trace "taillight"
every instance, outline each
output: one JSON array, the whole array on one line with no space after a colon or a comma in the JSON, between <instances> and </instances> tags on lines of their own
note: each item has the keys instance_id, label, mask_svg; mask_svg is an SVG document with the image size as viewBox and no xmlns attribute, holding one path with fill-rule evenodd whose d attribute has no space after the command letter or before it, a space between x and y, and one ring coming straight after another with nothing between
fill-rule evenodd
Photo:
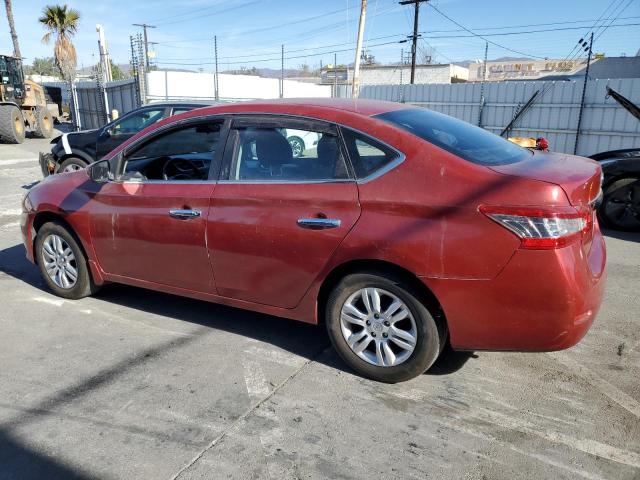
<instances>
[{"instance_id":1,"label":"taillight","mask_svg":"<svg viewBox=\"0 0 640 480\"><path fill-rule=\"evenodd\" d=\"M480 211L494 221L514 233L521 241L521 248L532 249L551 249L563 247L587 235L593 227L593 210L589 207L531 207L479 206Z\"/></svg>"}]
</instances>

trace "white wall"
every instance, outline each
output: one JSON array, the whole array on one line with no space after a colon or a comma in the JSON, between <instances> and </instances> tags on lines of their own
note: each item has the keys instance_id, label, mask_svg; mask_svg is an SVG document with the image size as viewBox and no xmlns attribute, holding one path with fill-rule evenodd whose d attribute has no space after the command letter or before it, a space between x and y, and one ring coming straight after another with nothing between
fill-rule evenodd
<instances>
[{"instance_id":1,"label":"white wall","mask_svg":"<svg viewBox=\"0 0 640 480\"><path fill-rule=\"evenodd\" d=\"M147 100L175 99L213 99L215 94L214 81L214 75L210 73L178 72L168 71L152 71L147 74L148 86ZM219 97L222 101L279 98L279 79L264 78L250 75L219 74ZM288 80L284 80L284 98L307 97L331 97L331 86L318 85Z\"/></svg>"}]
</instances>

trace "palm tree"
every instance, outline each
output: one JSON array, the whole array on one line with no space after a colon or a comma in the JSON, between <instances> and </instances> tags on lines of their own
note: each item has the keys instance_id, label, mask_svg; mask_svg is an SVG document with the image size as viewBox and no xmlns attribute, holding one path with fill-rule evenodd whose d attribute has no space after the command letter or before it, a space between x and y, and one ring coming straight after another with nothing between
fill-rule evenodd
<instances>
[{"instance_id":1,"label":"palm tree","mask_svg":"<svg viewBox=\"0 0 640 480\"><path fill-rule=\"evenodd\" d=\"M12 38L14 51L14 56L17 58L21 58L21 54L18 41L18 37L16 32L13 15L12 8L12 0L5 0L5 4L7 17L9 25L10 33Z\"/></svg>"},{"instance_id":2,"label":"palm tree","mask_svg":"<svg viewBox=\"0 0 640 480\"><path fill-rule=\"evenodd\" d=\"M62 6L56 5L45 7L39 21L48 32L42 38L42 43L49 44L52 35L55 35L54 54L55 63L63 78L67 81L72 82L75 76L77 61L77 56L76 51L71 39L77 31L80 16L79 11L69 8L66 4Z\"/></svg>"}]
</instances>

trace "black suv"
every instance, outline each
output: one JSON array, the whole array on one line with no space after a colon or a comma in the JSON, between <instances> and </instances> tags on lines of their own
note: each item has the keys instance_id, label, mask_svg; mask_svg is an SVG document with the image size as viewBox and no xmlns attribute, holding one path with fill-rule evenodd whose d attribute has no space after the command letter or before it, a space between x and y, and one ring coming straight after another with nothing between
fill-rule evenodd
<instances>
[{"instance_id":1,"label":"black suv","mask_svg":"<svg viewBox=\"0 0 640 480\"><path fill-rule=\"evenodd\" d=\"M78 170L99 159L125 141L148 126L172 115L211 105L212 104L211 103L155 103L146 105L130 112L100 128L76 132L66 133L53 139L51 153L40 153L40 165L44 176L56 173Z\"/></svg>"}]
</instances>

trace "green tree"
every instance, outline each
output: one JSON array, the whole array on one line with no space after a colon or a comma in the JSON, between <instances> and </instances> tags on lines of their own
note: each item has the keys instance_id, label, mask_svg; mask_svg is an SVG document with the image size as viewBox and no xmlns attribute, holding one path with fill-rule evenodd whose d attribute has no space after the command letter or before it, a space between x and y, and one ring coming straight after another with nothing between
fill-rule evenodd
<instances>
[{"instance_id":1,"label":"green tree","mask_svg":"<svg viewBox=\"0 0 640 480\"><path fill-rule=\"evenodd\" d=\"M32 74L54 76L57 74L54 58L52 57L47 57L43 58L34 58L32 65L25 68L27 74Z\"/></svg>"},{"instance_id":2,"label":"green tree","mask_svg":"<svg viewBox=\"0 0 640 480\"><path fill-rule=\"evenodd\" d=\"M111 67L112 77L113 80L123 80L129 77L123 72L121 68L110 59L109 59Z\"/></svg>"},{"instance_id":3,"label":"green tree","mask_svg":"<svg viewBox=\"0 0 640 480\"><path fill-rule=\"evenodd\" d=\"M42 42L46 44L50 43L52 36L55 36L54 51L54 55L55 63L63 78L67 81L72 82L75 77L77 62L77 55L76 50L71 40L77 31L80 17L79 11L69 8L66 4L62 6L56 5L45 6L39 21L48 32L42 37Z\"/></svg>"}]
</instances>

